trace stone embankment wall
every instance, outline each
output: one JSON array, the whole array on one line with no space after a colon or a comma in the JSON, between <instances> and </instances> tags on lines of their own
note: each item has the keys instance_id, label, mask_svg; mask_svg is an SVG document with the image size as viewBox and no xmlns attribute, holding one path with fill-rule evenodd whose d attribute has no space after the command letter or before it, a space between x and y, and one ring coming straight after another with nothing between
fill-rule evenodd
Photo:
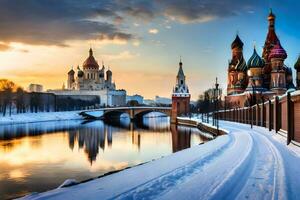
<instances>
[{"instance_id":1,"label":"stone embankment wall","mask_svg":"<svg viewBox=\"0 0 300 200\"><path fill-rule=\"evenodd\" d=\"M226 130L220 129L214 126L212 126L209 124L198 121L191 118L177 118L177 123L181 125L184 125L196 127L202 131L207 132L215 136L227 134Z\"/></svg>"}]
</instances>

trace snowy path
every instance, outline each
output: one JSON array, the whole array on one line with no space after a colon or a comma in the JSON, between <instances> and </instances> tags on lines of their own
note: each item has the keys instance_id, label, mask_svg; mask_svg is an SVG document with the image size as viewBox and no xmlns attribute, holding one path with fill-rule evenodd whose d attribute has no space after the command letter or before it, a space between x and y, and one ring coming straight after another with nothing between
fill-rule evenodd
<instances>
[{"instance_id":1,"label":"snowy path","mask_svg":"<svg viewBox=\"0 0 300 200\"><path fill-rule=\"evenodd\" d=\"M299 183L300 177L300 150L296 147L291 146L287 147L284 143L284 139L272 132L268 132L265 128L256 127L252 130L249 125L240 124L228 122L221 122L220 126L224 129L229 131L228 135L221 136L214 140L199 146L193 147L152 162L119 172L115 174L74 186L66 188L62 188L39 194L34 194L25 198L29 199L300 199Z\"/></svg>"}]
</instances>

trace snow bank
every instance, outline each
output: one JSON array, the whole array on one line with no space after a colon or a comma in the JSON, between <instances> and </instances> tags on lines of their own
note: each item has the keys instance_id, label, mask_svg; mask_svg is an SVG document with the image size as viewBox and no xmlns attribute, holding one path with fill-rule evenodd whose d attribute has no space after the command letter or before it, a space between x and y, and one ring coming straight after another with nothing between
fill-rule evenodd
<instances>
[{"instance_id":1,"label":"snow bank","mask_svg":"<svg viewBox=\"0 0 300 200\"><path fill-rule=\"evenodd\" d=\"M300 163L300 157L295 146L291 147L287 147L284 141L279 135L268 131L267 129L254 126L252 130L249 125L230 122L220 121L220 125L223 129L227 130L228 134L220 136L213 140L202 145L195 146L178 152L157 160L90 181L69 187L58 188L44 193L34 193L22 198L25 199L126 199L183 199L187 200L191 199L299 199L300 195L299 185Z\"/></svg>"},{"instance_id":2,"label":"snow bank","mask_svg":"<svg viewBox=\"0 0 300 200\"><path fill-rule=\"evenodd\" d=\"M8 116L3 117L2 115L0 118L0 125L18 124L21 123L41 122L50 121L65 120L69 120L82 119L82 118L78 113L81 111L66 111L64 112L50 112L30 113L25 113Z\"/></svg>"}]
</instances>

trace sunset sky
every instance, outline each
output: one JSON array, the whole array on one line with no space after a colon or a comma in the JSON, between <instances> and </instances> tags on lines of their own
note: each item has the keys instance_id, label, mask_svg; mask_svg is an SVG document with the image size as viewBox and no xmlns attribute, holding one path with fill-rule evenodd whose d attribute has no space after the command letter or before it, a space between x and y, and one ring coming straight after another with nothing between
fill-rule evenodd
<instances>
[{"instance_id":1,"label":"sunset sky","mask_svg":"<svg viewBox=\"0 0 300 200\"><path fill-rule=\"evenodd\" d=\"M219 0L156 0L150 1L124 0L8 0L0 0L0 78L7 78L26 88L29 83L40 83L47 89L60 88L67 78L66 74L71 67L81 66L88 55L89 47L93 48L95 57L100 64L103 60L106 67L109 66L113 73L113 77L118 89L126 89L128 94L140 94L148 98L152 98L156 95L169 97L173 87L178 68L179 59L182 55L183 66L193 100L205 89L213 85L215 77L219 78L222 87L226 88L226 72L228 61L231 57L230 44L238 32L244 43L244 56L247 61L252 54L254 42L260 55L267 31L267 16L271 6L276 16L276 32L288 54L286 65L293 66L300 52L300 15L299 10L300 2L296 0L279 1Z\"/></svg>"}]
</instances>

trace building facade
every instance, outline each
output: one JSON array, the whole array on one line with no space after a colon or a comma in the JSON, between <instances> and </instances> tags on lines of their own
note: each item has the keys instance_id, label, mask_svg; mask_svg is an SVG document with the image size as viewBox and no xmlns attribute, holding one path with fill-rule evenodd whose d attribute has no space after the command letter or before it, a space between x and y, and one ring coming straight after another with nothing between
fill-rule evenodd
<instances>
[{"instance_id":1,"label":"building facade","mask_svg":"<svg viewBox=\"0 0 300 200\"><path fill-rule=\"evenodd\" d=\"M95 96L99 96L99 106L122 106L126 105L126 90L116 90L116 86L112 78L112 72L109 68L106 72L105 67L103 63L101 69L93 54L93 50L90 48L88 57L83 63L82 67L78 66L76 73L72 68L67 74L67 88L63 88L60 90L51 90L47 91L57 95L76 96L81 95L86 96L90 95Z\"/></svg>"},{"instance_id":2,"label":"building facade","mask_svg":"<svg viewBox=\"0 0 300 200\"><path fill-rule=\"evenodd\" d=\"M93 51L94 50L90 49L88 58L85 60L82 66L82 70L78 65L77 69L77 73L72 69L68 72L67 89L72 90L105 90L103 89L115 90L116 86L115 87L115 83L112 82L112 72L109 68L105 73L105 67L102 63L102 67L101 70L96 60L93 55Z\"/></svg>"},{"instance_id":3,"label":"building facade","mask_svg":"<svg viewBox=\"0 0 300 200\"><path fill-rule=\"evenodd\" d=\"M31 92L43 92L43 86L39 84L30 84L28 87L28 91Z\"/></svg>"},{"instance_id":4,"label":"building facade","mask_svg":"<svg viewBox=\"0 0 300 200\"><path fill-rule=\"evenodd\" d=\"M275 29L275 16L271 10L268 16L268 31L261 57L259 56L255 47L252 54L247 63L244 59L243 52L243 43L238 34L235 39L231 44L232 56L228 66L227 96L225 98L225 103L235 107L242 107L249 103L250 96L252 95L260 99L267 99L277 95L281 95L287 92L295 89L292 76L292 69L286 66L284 62L287 57L287 54L276 34ZM298 69L299 64L295 64L295 68Z\"/></svg>"},{"instance_id":5,"label":"building facade","mask_svg":"<svg viewBox=\"0 0 300 200\"><path fill-rule=\"evenodd\" d=\"M136 94L134 95L127 95L126 99L126 103L128 103L134 101L138 103L140 105L142 105L144 102L144 97L140 95Z\"/></svg>"},{"instance_id":6,"label":"building facade","mask_svg":"<svg viewBox=\"0 0 300 200\"><path fill-rule=\"evenodd\" d=\"M190 95L188 87L186 84L186 78L184 74L182 66L184 65L182 63L180 59L179 66L179 68L178 73L176 79L176 84L174 88L173 87L172 100L172 106L171 119L171 123L176 123L177 121L177 116L185 116L189 114L190 104L190 99L191 95Z\"/></svg>"}]
</instances>

